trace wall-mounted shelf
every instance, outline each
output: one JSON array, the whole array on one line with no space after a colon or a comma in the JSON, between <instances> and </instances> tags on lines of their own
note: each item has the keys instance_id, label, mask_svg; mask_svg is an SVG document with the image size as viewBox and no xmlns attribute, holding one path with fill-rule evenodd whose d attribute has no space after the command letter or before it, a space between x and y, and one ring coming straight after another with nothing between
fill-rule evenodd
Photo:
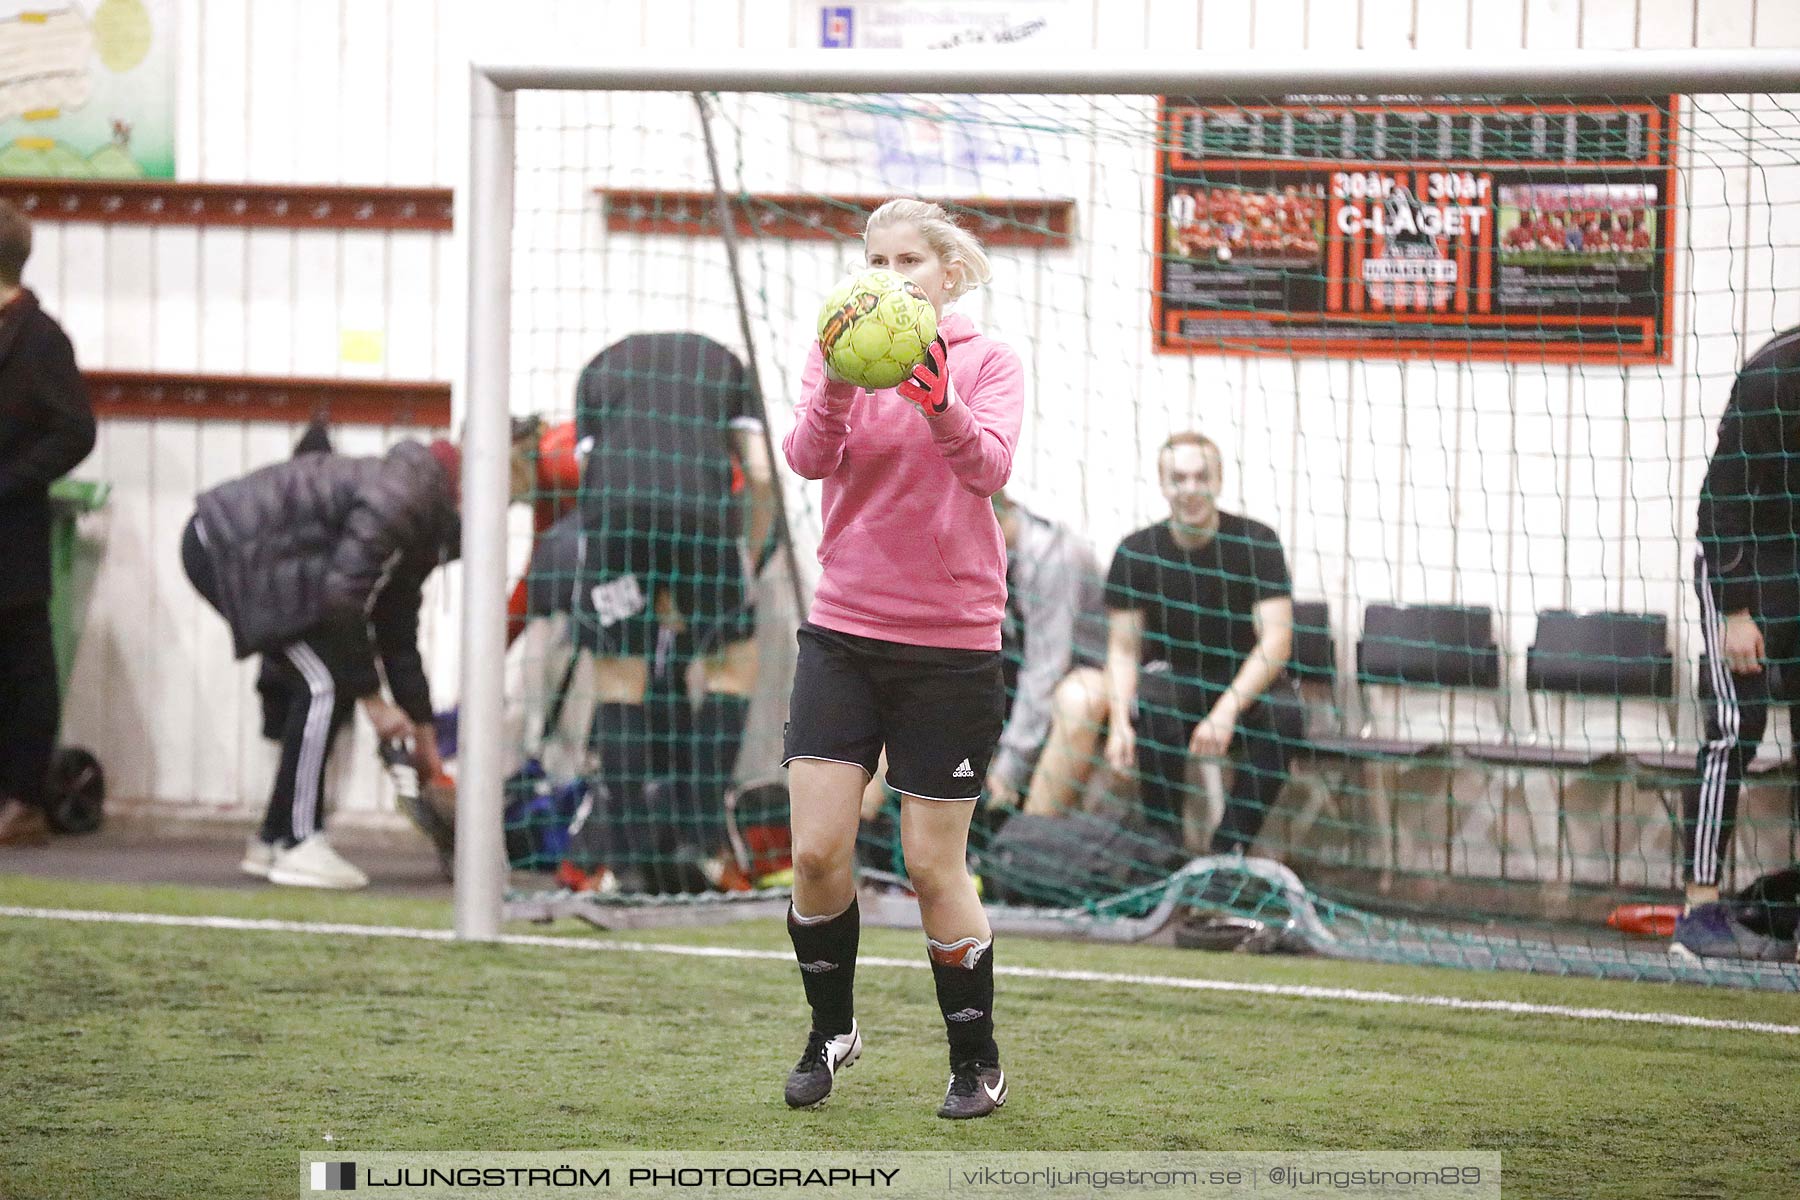
<instances>
[{"instance_id":1,"label":"wall-mounted shelf","mask_svg":"<svg viewBox=\"0 0 1800 1200\"><path fill-rule=\"evenodd\" d=\"M446 428L450 425L451 389L447 382L366 380L331 378L234 376L97 370L84 372L97 418L156 418L201 421L258 421L300 423L323 411L333 424Z\"/></svg>"},{"instance_id":2,"label":"wall-mounted shelf","mask_svg":"<svg viewBox=\"0 0 1800 1200\"><path fill-rule=\"evenodd\" d=\"M452 227L452 190L448 188L400 188L347 186L194 183L154 180L123 180L0 178L0 196L10 200L34 220L171 225L213 225L316 229L399 230L449 231Z\"/></svg>"},{"instance_id":3,"label":"wall-mounted shelf","mask_svg":"<svg viewBox=\"0 0 1800 1200\"><path fill-rule=\"evenodd\" d=\"M860 238L864 221L887 197L763 193L726 197L739 236L795 240L839 240ZM939 202L987 245L1050 249L1068 248L1074 235L1075 203L1072 199L937 198ZM713 192L643 189L599 189L607 231L699 237L719 236Z\"/></svg>"}]
</instances>

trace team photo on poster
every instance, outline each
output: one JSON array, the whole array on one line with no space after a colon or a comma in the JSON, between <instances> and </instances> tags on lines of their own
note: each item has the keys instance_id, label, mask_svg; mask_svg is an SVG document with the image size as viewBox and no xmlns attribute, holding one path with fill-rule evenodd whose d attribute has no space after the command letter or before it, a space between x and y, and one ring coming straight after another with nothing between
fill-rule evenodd
<instances>
[{"instance_id":1,"label":"team photo on poster","mask_svg":"<svg viewBox=\"0 0 1800 1200\"><path fill-rule=\"evenodd\" d=\"M1661 362L1667 359L1667 295L1674 227L1663 211L1672 196L1674 99L1575 99L1565 103L1418 97L1333 99L1225 109L1165 98L1158 152L1158 255L1152 308L1158 350L1179 353L1290 352L1384 357L1529 355L1559 361Z\"/></svg>"}]
</instances>

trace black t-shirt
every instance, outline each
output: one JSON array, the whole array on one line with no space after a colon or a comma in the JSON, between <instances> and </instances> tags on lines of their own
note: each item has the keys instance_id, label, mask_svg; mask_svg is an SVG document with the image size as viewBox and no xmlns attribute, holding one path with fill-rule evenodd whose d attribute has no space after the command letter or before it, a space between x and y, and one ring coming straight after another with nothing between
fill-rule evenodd
<instances>
[{"instance_id":1,"label":"black t-shirt","mask_svg":"<svg viewBox=\"0 0 1800 1200\"><path fill-rule=\"evenodd\" d=\"M1110 611L1135 610L1145 615L1140 663L1168 662L1173 676L1228 686L1257 644L1253 608L1263 600L1291 595L1290 578L1278 535L1263 523L1221 511L1218 532L1207 544L1191 552L1178 545L1166 521L1132 533L1122 540L1112 560L1106 584L1106 606Z\"/></svg>"},{"instance_id":2,"label":"black t-shirt","mask_svg":"<svg viewBox=\"0 0 1800 1200\"><path fill-rule=\"evenodd\" d=\"M577 387L576 437L590 446L583 470L582 503L587 527L612 527L672 516L680 527L719 530L734 529L738 481L730 429L761 424L762 412L742 362L732 351L704 336L685 332L631 335L601 351L583 371Z\"/></svg>"}]
</instances>

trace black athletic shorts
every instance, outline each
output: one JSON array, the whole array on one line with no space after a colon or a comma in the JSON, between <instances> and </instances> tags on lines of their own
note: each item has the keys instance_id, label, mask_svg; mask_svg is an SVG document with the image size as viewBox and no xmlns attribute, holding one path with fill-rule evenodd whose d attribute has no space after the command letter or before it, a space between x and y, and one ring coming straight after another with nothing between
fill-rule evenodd
<instances>
[{"instance_id":1,"label":"black athletic shorts","mask_svg":"<svg viewBox=\"0 0 1800 1200\"><path fill-rule=\"evenodd\" d=\"M873 776L884 746L888 757L888 784L901 793L932 800L957 801L978 799L1004 722L1005 704L999 652L917 646L851 635L805 623L797 630L798 658L784 742L784 765L802 757L855 764Z\"/></svg>"},{"instance_id":2,"label":"black athletic shorts","mask_svg":"<svg viewBox=\"0 0 1800 1200\"><path fill-rule=\"evenodd\" d=\"M630 523L620 527L566 531L554 538L563 520L542 538L531 567L532 579L554 580L552 592L567 599L577 646L604 657L640 657L654 652L659 630L656 597L668 590L698 655L716 654L730 644L755 636L754 600L741 539L675 519L661 520L654 514L636 514ZM545 607L537 588L527 588L533 612ZM572 564L553 561L573 557Z\"/></svg>"}]
</instances>

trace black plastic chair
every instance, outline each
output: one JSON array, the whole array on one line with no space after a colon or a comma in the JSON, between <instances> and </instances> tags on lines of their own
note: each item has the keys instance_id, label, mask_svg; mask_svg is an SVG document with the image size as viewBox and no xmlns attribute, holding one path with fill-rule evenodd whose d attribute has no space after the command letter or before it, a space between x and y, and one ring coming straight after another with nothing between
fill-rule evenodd
<instances>
[{"instance_id":1,"label":"black plastic chair","mask_svg":"<svg viewBox=\"0 0 1800 1200\"><path fill-rule=\"evenodd\" d=\"M1518 770L1550 770L1559 774L1554 830L1542 828L1543 815L1532 821L1533 843L1555 851L1556 877L1563 876L1565 853L1570 847L1568 773L1614 789L1609 877L1617 883L1623 846L1624 807L1616 788L1636 778L1636 766L1624 743L1623 704L1631 698L1670 702L1674 693L1674 660L1668 648L1668 622L1664 614L1610 611L1579 613L1563 610L1540 611L1534 641L1526 653L1526 682L1530 737L1461 745L1461 754L1474 761ZM1598 742L1584 737L1579 744L1548 735L1549 718L1538 720L1536 701L1560 698L1613 700L1614 716L1610 735ZM1526 810L1522 774L1505 782L1500 813L1499 861L1502 879L1509 875L1510 838L1506 834L1508 813L1515 805ZM1672 727L1673 709L1664 709Z\"/></svg>"},{"instance_id":2,"label":"black plastic chair","mask_svg":"<svg viewBox=\"0 0 1800 1200\"><path fill-rule=\"evenodd\" d=\"M1453 853L1454 801L1449 789L1458 763L1451 727L1455 724L1453 699L1441 735L1429 737L1405 736L1404 730L1378 736L1375 726L1376 706L1370 701L1370 689L1433 690L1446 697L1473 689L1487 693L1501 729L1508 725L1501 685L1501 654L1494 636L1492 611L1484 606L1371 604L1365 609L1363 633L1357 648L1357 685L1365 715L1360 737L1347 752L1363 759L1368 822L1384 843L1375 864L1381 868L1381 886L1387 886L1394 868L1412 866L1418 841L1412 822L1395 821L1394 796L1400 771L1432 771L1442 782L1446 832L1441 865L1434 850L1428 869L1449 871Z\"/></svg>"},{"instance_id":3,"label":"black plastic chair","mask_svg":"<svg viewBox=\"0 0 1800 1200\"><path fill-rule=\"evenodd\" d=\"M1668 649L1667 619L1663 614L1603 611L1588 614L1548 609L1539 613L1535 640L1527 651L1525 684L1528 695L1623 699L1634 698L1671 700L1674 692L1674 659ZM1609 743L1576 746L1546 740L1534 707L1529 707L1532 729L1531 740L1463 745L1463 753L1486 761L1555 768L1590 768L1605 760L1619 760L1624 752L1617 730Z\"/></svg>"},{"instance_id":4,"label":"black plastic chair","mask_svg":"<svg viewBox=\"0 0 1800 1200\"><path fill-rule=\"evenodd\" d=\"M1364 691L1373 686L1451 690L1480 689L1496 693L1496 709L1504 724L1505 716L1497 698L1501 675L1501 656L1493 634L1492 611L1484 606L1419 605L1409 606L1370 604L1365 611L1363 635L1358 644L1358 687ZM1449 751L1446 739L1374 738L1372 724L1364 723L1363 754L1396 759Z\"/></svg>"}]
</instances>

